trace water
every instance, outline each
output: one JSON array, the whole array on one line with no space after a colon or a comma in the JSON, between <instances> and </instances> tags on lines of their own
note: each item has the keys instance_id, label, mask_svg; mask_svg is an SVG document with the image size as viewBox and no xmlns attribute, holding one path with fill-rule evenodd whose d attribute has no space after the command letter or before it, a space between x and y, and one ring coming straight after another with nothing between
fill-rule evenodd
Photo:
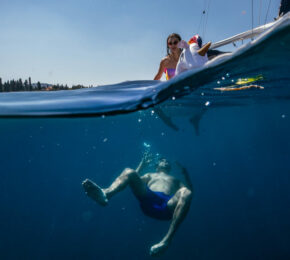
<instances>
[{"instance_id":1,"label":"water","mask_svg":"<svg viewBox=\"0 0 290 260\"><path fill-rule=\"evenodd\" d=\"M1 259L150 259L149 248L166 234L169 223L151 219L143 215L136 200L128 189L114 197L106 209L97 205L84 195L81 183L85 178L90 178L102 186L108 186L125 167L136 168L144 151L150 147L151 151L167 158L172 162L174 175L181 178L180 170L173 162L178 161L188 169L194 185L194 197L189 214L181 225L169 249L160 259L290 259L290 222L290 167L289 163L290 153L289 25L226 62L196 73L187 73L183 76L161 84L150 81L126 83L109 87L109 91L116 90L113 95L94 89L71 92L39 93L15 93L1 94L0 145L1 180L0 185L0 251ZM230 85L232 80L260 75L264 77L258 83L266 89L229 92L220 92L212 88ZM170 119L178 131L167 125L158 115L158 108ZM92 100L106 96L102 105L97 107ZM57 117L32 117L41 115ZM38 106L29 101L34 99ZM56 95L52 99L47 95Z\"/></svg>"}]
</instances>

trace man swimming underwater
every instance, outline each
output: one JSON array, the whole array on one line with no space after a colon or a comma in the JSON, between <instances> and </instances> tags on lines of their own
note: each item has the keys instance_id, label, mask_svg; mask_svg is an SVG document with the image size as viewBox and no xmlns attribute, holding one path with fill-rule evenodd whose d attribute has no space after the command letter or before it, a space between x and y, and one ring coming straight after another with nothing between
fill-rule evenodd
<instances>
[{"instance_id":1,"label":"man swimming underwater","mask_svg":"<svg viewBox=\"0 0 290 260\"><path fill-rule=\"evenodd\" d=\"M150 255L156 256L164 252L168 247L177 229L187 214L190 207L192 196L192 185L187 170L179 164L185 179L186 184L183 183L169 174L171 169L169 162L165 159L159 160L156 169L156 173L148 173L141 176L138 174L151 162L146 153L136 170L128 168L125 168L121 174L113 182L110 187L103 189L89 179L84 180L82 184L87 195L102 206L106 206L111 197L122 190L129 185L135 197L139 200L140 206L144 214L150 217L162 220L171 220L171 223L168 232L160 242L152 246L150 250Z\"/></svg>"}]
</instances>

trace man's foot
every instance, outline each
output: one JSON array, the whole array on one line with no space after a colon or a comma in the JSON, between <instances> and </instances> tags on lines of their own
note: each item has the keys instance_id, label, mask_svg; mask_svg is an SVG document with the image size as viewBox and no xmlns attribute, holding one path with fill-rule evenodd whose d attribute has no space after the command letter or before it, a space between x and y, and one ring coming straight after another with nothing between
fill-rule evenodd
<instances>
[{"instance_id":1,"label":"man's foot","mask_svg":"<svg viewBox=\"0 0 290 260\"><path fill-rule=\"evenodd\" d=\"M153 256L157 256L161 255L168 247L169 245L168 241L167 243L165 242L161 242L157 244L152 246L150 250L150 255Z\"/></svg>"},{"instance_id":2,"label":"man's foot","mask_svg":"<svg viewBox=\"0 0 290 260\"><path fill-rule=\"evenodd\" d=\"M87 179L82 182L83 188L84 188L87 195L98 203L103 206L105 206L108 204L108 200L106 195L102 189L96 184L90 180L88 179Z\"/></svg>"}]
</instances>

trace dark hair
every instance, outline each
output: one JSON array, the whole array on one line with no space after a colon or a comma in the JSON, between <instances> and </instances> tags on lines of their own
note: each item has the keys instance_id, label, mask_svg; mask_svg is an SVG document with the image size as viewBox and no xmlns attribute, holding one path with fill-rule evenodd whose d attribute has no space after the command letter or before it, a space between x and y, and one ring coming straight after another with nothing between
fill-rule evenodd
<instances>
[{"instance_id":1,"label":"dark hair","mask_svg":"<svg viewBox=\"0 0 290 260\"><path fill-rule=\"evenodd\" d=\"M180 35L176 33L174 33L170 34L167 38L166 42L167 50L167 54L170 55L170 53L168 45L168 40L171 38L177 38L180 42L181 40L181 36Z\"/></svg>"},{"instance_id":2,"label":"dark hair","mask_svg":"<svg viewBox=\"0 0 290 260\"><path fill-rule=\"evenodd\" d=\"M167 167L164 168L169 172L171 170L171 166L169 162L166 158L162 157L160 158L159 158L156 164L156 168L160 168L159 167L160 162L165 160L167 163Z\"/></svg>"}]
</instances>

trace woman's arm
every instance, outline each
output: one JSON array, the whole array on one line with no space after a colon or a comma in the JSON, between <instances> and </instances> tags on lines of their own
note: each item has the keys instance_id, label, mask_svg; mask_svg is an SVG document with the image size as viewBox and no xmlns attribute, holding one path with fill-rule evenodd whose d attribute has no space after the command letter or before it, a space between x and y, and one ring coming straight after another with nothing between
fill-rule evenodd
<instances>
[{"instance_id":1,"label":"woman's arm","mask_svg":"<svg viewBox=\"0 0 290 260\"><path fill-rule=\"evenodd\" d=\"M159 69L155 77L154 76L154 80L160 80L164 71L165 67L165 59L163 59L160 63Z\"/></svg>"}]
</instances>

